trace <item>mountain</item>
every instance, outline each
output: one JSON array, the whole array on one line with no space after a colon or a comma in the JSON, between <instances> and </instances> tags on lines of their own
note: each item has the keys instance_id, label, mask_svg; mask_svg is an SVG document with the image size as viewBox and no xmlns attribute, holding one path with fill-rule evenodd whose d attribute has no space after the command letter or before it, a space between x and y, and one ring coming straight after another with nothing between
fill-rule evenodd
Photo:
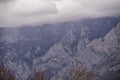
<instances>
[{"instance_id":1,"label":"mountain","mask_svg":"<svg viewBox=\"0 0 120 80\"><path fill-rule=\"evenodd\" d=\"M17 80L27 80L28 76L30 76L32 72L36 70L41 69L52 79L50 80L56 80L58 77L63 80L67 80L68 78L67 71L73 67L77 66L81 66L82 67L87 71L94 70L97 75L95 76L95 80L116 80L120 77L119 72L120 74L120 53L119 55L120 49L120 22L120 18L103 18L99 19L90 19L74 22L63 23L57 24L46 24L41 26L33 27L25 27L25 26L18 28L1 28L0 31L0 65L5 65L9 67L9 68L13 73L16 77Z\"/></svg>"}]
</instances>

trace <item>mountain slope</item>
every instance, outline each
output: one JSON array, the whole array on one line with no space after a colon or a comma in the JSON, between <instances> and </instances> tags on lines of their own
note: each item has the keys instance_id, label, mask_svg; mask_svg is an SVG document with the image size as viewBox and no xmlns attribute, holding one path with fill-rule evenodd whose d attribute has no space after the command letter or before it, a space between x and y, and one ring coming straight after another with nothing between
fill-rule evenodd
<instances>
[{"instance_id":1,"label":"mountain slope","mask_svg":"<svg viewBox=\"0 0 120 80\"><path fill-rule=\"evenodd\" d=\"M78 22L63 23L61 24L47 25L47 24L40 27L33 27L9 28L5 28L0 29L2 34L0 36L0 57L1 63L0 61L1 66L3 64L9 67L10 70L12 70L18 80L26 80L29 75L36 70L41 69L49 76L51 77L51 80L57 80L55 79L59 76L62 80L67 80L68 78L67 71L73 67L77 66L81 66L82 67L87 71L93 70L97 74L95 78L97 79L95 80L102 80L110 78L109 80L113 78L119 77L118 73L120 69L119 61L120 57L119 51L120 45L120 32L119 34L120 28L120 24L116 25L120 20L120 19L112 19L110 18L106 19L104 18L102 19L85 20ZM110 77L111 75L115 75L111 78Z\"/></svg>"}]
</instances>

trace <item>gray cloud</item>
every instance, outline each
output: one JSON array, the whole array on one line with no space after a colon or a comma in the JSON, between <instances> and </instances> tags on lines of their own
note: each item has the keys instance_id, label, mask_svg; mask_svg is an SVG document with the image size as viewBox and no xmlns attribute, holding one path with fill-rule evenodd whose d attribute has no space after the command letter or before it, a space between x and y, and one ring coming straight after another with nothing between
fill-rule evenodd
<instances>
[{"instance_id":1,"label":"gray cloud","mask_svg":"<svg viewBox=\"0 0 120 80\"><path fill-rule=\"evenodd\" d=\"M13 0L0 0L0 6L2 4L6 4L12 1L15 1Z\"/></svg>"},{"instance_id":2,"label":"gray cloud","mask_svg":"<svg viewBox=\"0 0 120 80\"><path fill-rule=\"evenodd\" d=\"M96 18L100 17L115 16L120 16L120 0L0 0L0 3L8 3L6 4L8 5L2 5L0 4L0 22L0 26L20 26L25 24L28 25L33 25L47 23L55 23L60 22L71 21L86 18Z\"/></svg>"},{"instance_id":3,"label":"gray cloud","mask_svg":"<svg viewBox=\"0 0 120 80\"><path fill-rule=\"evenodd\" d=\"M0 3L2 3L10 1L11 0L0 0Z\"/></svg>"}]
</instances>

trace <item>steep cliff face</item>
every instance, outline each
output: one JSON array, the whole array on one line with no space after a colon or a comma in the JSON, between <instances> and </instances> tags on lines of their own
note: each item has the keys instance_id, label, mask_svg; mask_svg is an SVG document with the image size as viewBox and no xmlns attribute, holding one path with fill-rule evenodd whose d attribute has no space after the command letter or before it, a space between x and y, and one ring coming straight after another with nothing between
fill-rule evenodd
<instances>
[{"instance_id":1,"label":"steep cliff face","mask_svg":"<svg viewBox=\"0 0 120 80\"><path fill-rule=\"evenodd\" d=\"M77 66L82 66L85 70L90 71L92 70L96 72L95 80L116 80L120 78L120 42L120 31L119 33L120 28L120 24L118 24L117 27L114 28L110 31L103 37L97 38L99 39L94 39L93 41L89 41L89 39L87 38L82 38L76 42L77 44L74 43L75 39L76 39L72 32L68 33L67 36L63 37L65 38L59 42L49 49L49 51L43 56L41 58L35 59L33 63L34 65L33 67L41 68L42 69L51 73L52 73L52 79L50 80L56 80L56 79L59 74L59 78L66 80L67 75L66 75L68 70L72 67ZM63 44L65 41L65 43L69 42L69 44ZM73 46L72 44L74 44L74 48ZM77 49L74 49L75 48Z\"/></svg>"},{"instance_id":2,"label":"steep cliff face","mask_svg":"<svg viewBox=\"0 0 120 80\"><path fill-rule=\"evenodd\" d=\"M106 55L106 57L99 72L101 73L99 74L106 75L105 79L103 75L103 78L102 76L103 80L109 80L107 79L112 80L119 80L120 78L120 74L119 76L120 72L120 30L119 32L120 28L120 22L115 29L114 27L107 35L106 35L104 43L104 46L108 49L108 53L109 53L107 57Z\"/></svg>"},{"instance_id":3,"label":"steep cliff face","mask_svg":"<svg viewBox=\"0 0 120 80\"><path fill-rule=\"evenodd\" d=\"M51 25L44 25L40 27L27 27L8 29L10 28L4 29L0 29L0 57L1 63L0 61L1 66L3 64L9 67L10 70L12 70L18 80L26 80L31 73L35 70L41 69L52 79L50 80L55 80L59 78L63 80L67 80L68 78L67 72L72 68L76 66L79 66L83 68L87 71L91 71L92 70L96 73L95 80L111 80L117 78L119 78L120 62L120 22L116 27L116 25L120 20L119 19L115 20L105 19L96 19L94 20L88 20L79 22L67 23Z\"/></svg>"}]
</instances>

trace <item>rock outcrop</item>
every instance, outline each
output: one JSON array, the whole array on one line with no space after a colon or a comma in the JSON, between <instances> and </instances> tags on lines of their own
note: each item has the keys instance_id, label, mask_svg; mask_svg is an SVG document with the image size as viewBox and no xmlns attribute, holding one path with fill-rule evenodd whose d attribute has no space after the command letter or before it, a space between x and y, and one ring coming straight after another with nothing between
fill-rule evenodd
<instances>
[{"instance_id":1,"label":"rock outcrop","mask_svg":"<svg viewBox=\"0 0 120 80\"><path fill-rule=\"evenodd\" d=\"M120 22L115 28L115 24L117 24L116 20L112 25L112 22L109 22L109 18L105 23L104 19L102 20L85 21L78 23L80 22L70 23L51 25L44 25L46 26L32 28L32 27L28 28L24 27L23 28L11 29L5 29L1 32L0 39L0 65L4 64L5 65L11 70L12 70L15 75L17 80L27 80L27 79L31 74L33 72L40 69L44 71L51 79L52 80L69 80L69 77L68 72L71 68L78 67L76 66L81 67L87 71L92 71L96 74L95 76L95 80L116 80L120 78L120 26Z\"/></svg>"}]
</instances>

